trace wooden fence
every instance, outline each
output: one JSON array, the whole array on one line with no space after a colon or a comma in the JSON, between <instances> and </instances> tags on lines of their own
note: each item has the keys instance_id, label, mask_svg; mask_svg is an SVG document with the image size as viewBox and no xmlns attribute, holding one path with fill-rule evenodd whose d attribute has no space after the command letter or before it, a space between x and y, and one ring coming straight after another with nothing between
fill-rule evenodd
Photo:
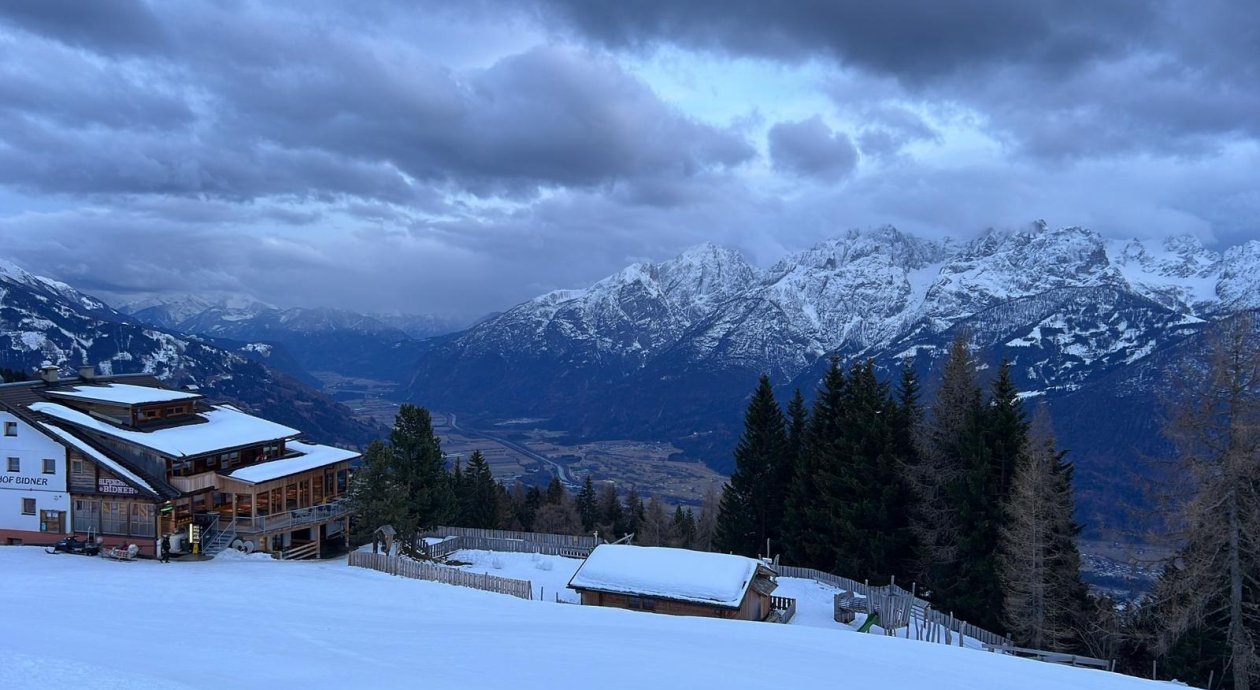
<instances>
[{"instance_id":1,"label":"wooden fence","mask_svg":"<svg viewBox=\"0 0 1260 690\"><path fill-rule=\"evenodd\" d=\"M420 542L420 546L429 558L440 558L460 549L468 549L553 555L585 559L600 541L595 536L577 536L553 534L438 526L426 532L421 537L447 537L441 542L430 544Z\"/></svg>"},{"instance_id":2,"label":"wooden fence","mask_svg":"<svg viewBox=\"0 0 1260 690\"><path fill-rule=\"evenodd\" d=\"M600 543L599 539L592 535L585 535L581 536L501 530L443 526L437 526L424 533L424 536L439 537L449 536L474 537L523 541L544 544L592 549Z\"/></svg>"},{"instance_id":3,"label":"wooden fence","mask_svg":"<svg viewBox=\"0 0 1260 690\"><path fill-rule=\"evenodd\" d=\"M910 627L914 628L913 634L920 639L948 644L962 645L962 637L969 637L993 648L1012 647L1012 642L1007 638L932 609L930 603L893 583L883 586L874 586L814 569L780 565L776 568L780 576L810 579L839 588L843 592L837 595L836 606L865 608L868 615L877 610L881 613L881 627L889 631L902 627L907 627L907 635L911 634ZM857 596L863 599L859 604Z\"/></svg>"},{"instance_id":4,"label":"wooden fence","mask_svg":"<svg viewBox=\"0 0 1260 690\"><path fill-rule=\"evenodd\" d=\"M511 579L487 574L474 573L455 568L427 563L403 557L354 551L349 554L349 565L371 569L397 576L437 582L509 595L524 599L533 599L531 581Z\"/></svg>"}]
</instances>

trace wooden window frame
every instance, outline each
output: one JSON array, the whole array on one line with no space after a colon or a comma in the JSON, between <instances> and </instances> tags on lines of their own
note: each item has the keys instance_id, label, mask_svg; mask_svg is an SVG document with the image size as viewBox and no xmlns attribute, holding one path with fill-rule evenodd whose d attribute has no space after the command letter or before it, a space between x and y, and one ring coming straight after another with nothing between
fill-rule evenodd
<instances>
[{"instance_id":1,"label":"wooden window frame","mask_svg":"<svg viewBox=\"0 0 1260 690\"><path fill-rule=\"evenodd\" d=\"M52 458L44 458L42 465L42 474L56 474L56 460Z\"/></svg>"},{"instance_id":2,"label":"wooden window frame","mask_svg":"<svg viewBox=\"0 0 1260 690\"><path fill-rule=\"evenodd\" d=\"M7 458L7 471L10 472L16 473L21 471L20 466L20 458L11 456Z\"/></svg>"},{"instance_id":3,"label":"wooden window frame","mask_svg":"<svg viewBox=\"0 0 1260 690\"><path fill-rule=\"evenodd\" d=\"M17 437L18 422L10 421L6 421L4 424L4 436L9 437Z\"/></svg>"},{"instance_id":4,"label":"wooden window frame","mask_svg":"<svg viewBox=\"0 0 1260 690\"><path fill-rule=\"evenodd\" d=\"M22 515L26 515L33 516L37 514L36 498L24 498L22 500L21 510L22 508Z\"/></svg>"}]
</instances>

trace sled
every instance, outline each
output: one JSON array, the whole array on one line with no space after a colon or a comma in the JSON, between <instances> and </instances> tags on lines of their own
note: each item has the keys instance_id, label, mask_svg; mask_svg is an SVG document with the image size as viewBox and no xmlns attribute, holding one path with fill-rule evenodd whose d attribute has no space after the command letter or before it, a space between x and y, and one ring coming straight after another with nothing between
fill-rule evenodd
<instances>
[{"instance_id":1,"label":"sled","mask_svg":"<svg viewBox=\"0 0 1260 690\"><path fill-rule=\"evenodd\" d=\"M53 554L60 553L64 553L93 556L97 555L100 549L94 540L81 541L72 536L61 540L50 546L45 548L46 553Z\"/></svg>"},{"instance_id":2,"label":"sled","mask_svg":"<svg viewBox=\"0 0 1260 690\"><path fill-rule=\"evenodd\" d=\"M109 559L123 561L129 561L135 559L139 552L139 547L135 544L129 544L125 546L119 546L108 548L101 552L102 556Z\"/></svg>"}]
</instances>

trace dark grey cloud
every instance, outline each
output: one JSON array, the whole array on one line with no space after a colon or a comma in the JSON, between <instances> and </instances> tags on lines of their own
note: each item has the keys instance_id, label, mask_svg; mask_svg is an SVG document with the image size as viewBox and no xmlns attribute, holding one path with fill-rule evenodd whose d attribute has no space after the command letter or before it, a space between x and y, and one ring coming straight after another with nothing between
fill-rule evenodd
<instances>
[{"instance_id":1,"label":"dark grey cloud","mask_svg":"<svg viewBox=\"0 0 1260 690\"><path fill-rule=\"evenodd\" d=\"M1068 70L1128 47L1117 37L1139 37L1157 18L1151 3L1132 0L1099 3L1083 0L1056 2L1010 2L1003 0L887 0L879 3L856 0L799 0L774 4L749 0L696 0L689 2L650 0L628 3L615 0L541 0L543 12L567 21L587 36L616 47L648 46L660 42L672 42L692 48L799 61L825 54L844 63L916 82L1000 63L1036 64L1047 70Z\"/></svg>"},{"instance_id":2,"label":"dark grey cloud","mask_svg":"<svg viewBox=\"0 0 1260 690\"><path fill-rule=\"evenodd\" d=\"M834 181L845 177L853 171L858 162L858 152L849 138L844 132L835 132L817 116L815 117L797 122L780 122L771 127L768 133L768 143L771 160L776 169L796 175Z\"/></svg>"},{"instance_id":3,"label":"dark grey cloud","mask_svg":"<svg viewBox=\"0 0 1260 690\"><path fill-rule=\"evenodd\" d=\"M1246 0L1210 0L1200 3L1148 0L1042 2L901 0L882 2L807 0L786 3L650 0L628 4L611 0L538 0L543 12L591 41L619 48L648 48L668 44L720 53L798 62L826 56L838 66L897 81L904 100L963 103L978 111L991 131L1019 152L1035 158L1082 158L1148 152L1164 155L1212 155L1223 141L1260 138L1260 44L1254 28L1260 25L1260 4ZM872 151L898 147L894 132L876 130L864 137Z\"/></svg>"},{"instance_id":4,"label":"dark grey cloud","mask_svg":"<svg viewBox=\"0 0 1260 690\"><path fill-rule=\"evenodd\" d=\"M190 194L246 199L275 195L323 198L345 195L408 203L423 185L442 185L471 194L529 196L551 186L597 186L693 175L737 165L755 154L740 134L689 120L608 57L577 49L541 47L502 59L485 69L451 70L406 45L373 41L373 36L343 31L327 18L284 17L290 23L278 28L265 13L202 6L188 11L159 5L171 51L159 60L139 61L106 52L109 45L83 37L90 24L35 20L58 13L11 13L0 22L56 40L23 40L20 33L8 36L6 51L15 57L0 67L0 132L0 181L29 191L80 194ZM98 32L107 34L112 24L104 21Z\"/></svg>"},{"instance_id":5,"label":"dark grey cloud","mask_svg":"<svg viewBox=\"0 0 1260 690\"><path fill-rule=\"evenodd\" d=\"M161 22L144 0L96 0L92 2L80 2L76 0L10 0L0 4L0 18L10 25L72 45L103 53L116 54L149 53L165 47L165 31Z\"/></svg>"}]
</instances>

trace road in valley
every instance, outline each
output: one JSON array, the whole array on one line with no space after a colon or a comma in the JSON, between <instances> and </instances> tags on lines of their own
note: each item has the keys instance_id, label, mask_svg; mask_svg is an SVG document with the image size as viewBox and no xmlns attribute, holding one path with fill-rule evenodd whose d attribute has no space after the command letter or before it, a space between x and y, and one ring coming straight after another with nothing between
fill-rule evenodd
<instances>
[{"instance_id":1,"label":"road in valley","mask_svg":"<svg viewBox=\"0 0 1260 690\"><path fill-rule=\"evenodd\" d=\"M484 438L495 442L511 450L521 454L550 468L552 474L560 480L567 488L576 488L577 484L572 478L568 470L564 465L549 458L520 444L491 433L459 427L457 423L456 414L448 413L449 427L465 436Z\"/></svg>"}]
</instances>

